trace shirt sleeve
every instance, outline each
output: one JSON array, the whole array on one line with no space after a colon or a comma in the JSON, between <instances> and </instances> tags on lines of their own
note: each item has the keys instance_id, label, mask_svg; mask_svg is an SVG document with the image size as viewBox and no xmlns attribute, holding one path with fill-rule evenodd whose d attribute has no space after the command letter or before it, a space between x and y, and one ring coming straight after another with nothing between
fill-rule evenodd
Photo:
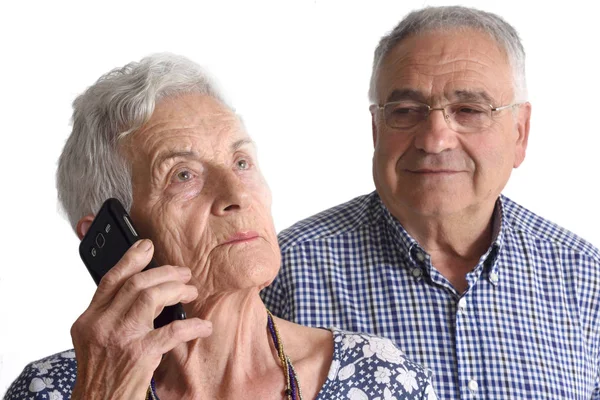
<instances>
[{"instance_id":1,"label":"shirt sleeve","mask_svg":"<svg viewBox=\"0 0 600 400\"><path fill-rule=\"evenodd\" d=\"M62 353L28 364L21 373L9 387L4 397L4 400L66 400L70 399L76 376L76 365L75 356L73 350Z\"/></svg>"},{"instance_id":2,"label":"shirt sleeve","mask_svg":"<svg viewBox=\"0 0 600 400\"><path fill-rule=\"evenodd\" d=\"M29 363L22 372L11 385L5 395L4 400L19 400L40 399L64 399L63 395L55 387L55 379L39 374L38 371Z\"/></svg>"}]
</instances>

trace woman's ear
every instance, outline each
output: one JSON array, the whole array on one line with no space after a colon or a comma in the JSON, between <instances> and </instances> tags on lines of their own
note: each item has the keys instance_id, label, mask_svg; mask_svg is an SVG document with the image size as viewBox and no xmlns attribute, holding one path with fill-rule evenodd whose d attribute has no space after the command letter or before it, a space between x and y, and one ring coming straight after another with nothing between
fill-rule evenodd
<instances>
[{"instance_id":1,"label":"woman's ear","mask_svg":"<svg viewBox=\"0 0 600 400\"><path fill-rule=\"evenodd\" d=\"M89 215L85 216L78 221L76 228L76 233L81 241L89 229L94 218L94 217L93 213Z\"/></svg>"}]
</instances>

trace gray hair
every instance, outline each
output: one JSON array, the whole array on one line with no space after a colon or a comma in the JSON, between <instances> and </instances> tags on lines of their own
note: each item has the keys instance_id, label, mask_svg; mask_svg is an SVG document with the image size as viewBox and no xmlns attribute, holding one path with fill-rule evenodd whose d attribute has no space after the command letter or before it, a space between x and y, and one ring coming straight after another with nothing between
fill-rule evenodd
<instances>
[{"instance_id":1,"label":"gray hair","mask_svg":"<svg viewBox=\"0 0 600 400\"><path fill-rule=\"evenodd\" d=\"M162 99L185 93L196 93L212 96L231 109L206 72L197 64L184 57L162 52L145 58L138 62L132 62L121 68L117 68L104 75L73 102L72 130L59 159L57 173L57 184L58 198L73 228L83 216L96 213L106 199L113 197L119 199L128 211L132 207L131 167L118 147L120 140L146 123L150 118L158 102Z\"/></svg>"},{"instance_id":2,"label":"gray hair","mask_svg":"<svg viewBox=\"0 0 600 400\"><path fill-rule=\"evenodd\" d=\"M377 73L383 59L399 42L411 36L428 32L461 29L474 29L488 34L497 42L506 53L513 72L514 88L514 102L522 102L527 100L527 93L525 71L525 52L517 32L514 28L503 19L495 14L475 9L458 6L446 6L442 7L427 7L410 13L389 33L382 37L375 51L369 91L369 101L376 102L375 88Z\"/></svg>"}]
</instances>

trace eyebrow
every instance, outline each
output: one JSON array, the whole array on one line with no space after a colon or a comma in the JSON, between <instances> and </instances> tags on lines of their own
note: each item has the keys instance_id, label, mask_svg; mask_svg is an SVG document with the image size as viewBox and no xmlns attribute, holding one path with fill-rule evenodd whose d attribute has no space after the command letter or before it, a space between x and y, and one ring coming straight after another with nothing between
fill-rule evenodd
<instances>
[{"instance_id":1,"label":"eyebrow","mask_svg":"<svg viewBox=\"0 0 600 400\"><path fill-rule=\"evenodd\" d=\"M401 89L399 90L395 90L390 94L386 100L386 102L392 102L404 100L411 100L418 101L424 103L426 102L426 98L421 91L410 89Z\"/></svg>"},{"instance_id":2,"label":"eyebrow","mask_svg":"<svg viewBox=\"0 0 600 400\"><path fill-rule=\"evenodd\" d=\"M159 156L156 164L159 166L170 160L175 158L200 159L200 154L194 151L171 151ZM230 147L231 151L234 152L244 146L249 144L254 145L254 143L250 138L245 138L235 141Z\"/></svg>"},{"instance_id":3,"label":"eyebrow","mask_svg":"<svg viewBox=\"0 0 600 400\"><path fill-rule=\"evenodd\" d=\"M461 101L474 102L485 102L488 104L493 105L494 101L485 91L477 91L461 90L457 90L452 94Z\"/></svg>"},{"instance_id":4,"label":"eyebrow","mask_svg":"<svg viewBox=\"0 0 600 400\"><path fill-rule=\"evenodd\" d=\"M460 101L473 102L485 102L490 105L494 105L494 100L484 91L456 90L452 94L452 96ZM405 100L411 100L421 102L427 104L427 100L422 92L412 89L401 89L395 90L387 98L386 102L393 102Z\"/></svg>"},{"instance_id":5,"label":"eyebrow","mask_svg":"<svg viewBox=\"0 0 600 400\"><path fill-rule=\"evenodd\" d=\"M254 146L254 142L252 139L248 138L243 138L245 139L241 139L235 142L231 145L231 150L234 151L235 151L244 146L249 144L253 146Z\"/></svg>"}]
</instances>

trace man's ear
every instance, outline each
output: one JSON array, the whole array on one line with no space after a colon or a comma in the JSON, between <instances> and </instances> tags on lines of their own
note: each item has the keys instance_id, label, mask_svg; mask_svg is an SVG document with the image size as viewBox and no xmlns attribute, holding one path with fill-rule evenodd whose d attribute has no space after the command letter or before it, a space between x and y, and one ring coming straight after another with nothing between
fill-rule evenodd
<instances>
[{"instance_id":1,"label":"man's ear","mask_svg":"<svg viewBox=\"0 0 600 400\"><path fill-rule=\"evenodd\" d=\"M78 221L76 228L76 232L80 240L83 239L83 238L89 229L91 225L94 218L94 214L90 214L85 216Z\"/></svg>"},{"instance_id":2,"label":"man's ear","mask_svg":"<svg viewBox=\"0 0 600 400\"><path fill-rule=\"evenodd\" d=\"M518 118L517 123L517 130L518 134L515 151L515 159L514 163L513 168L518 168L524 160L526 153L530 128L531 105L528 101L520 106Z\"/></svg>"},{"instance_id":3,"label":"man's ear","mask_svg":"<svg viewBox=\"0 0 600 400\"><path fill-rule=\"evenodd\" d=\"M375 113L371 113L372 119L372 132L373 146L376 147L377 137L377 128L375 119L376 115Z\"/></svg>"}]
</instances>

